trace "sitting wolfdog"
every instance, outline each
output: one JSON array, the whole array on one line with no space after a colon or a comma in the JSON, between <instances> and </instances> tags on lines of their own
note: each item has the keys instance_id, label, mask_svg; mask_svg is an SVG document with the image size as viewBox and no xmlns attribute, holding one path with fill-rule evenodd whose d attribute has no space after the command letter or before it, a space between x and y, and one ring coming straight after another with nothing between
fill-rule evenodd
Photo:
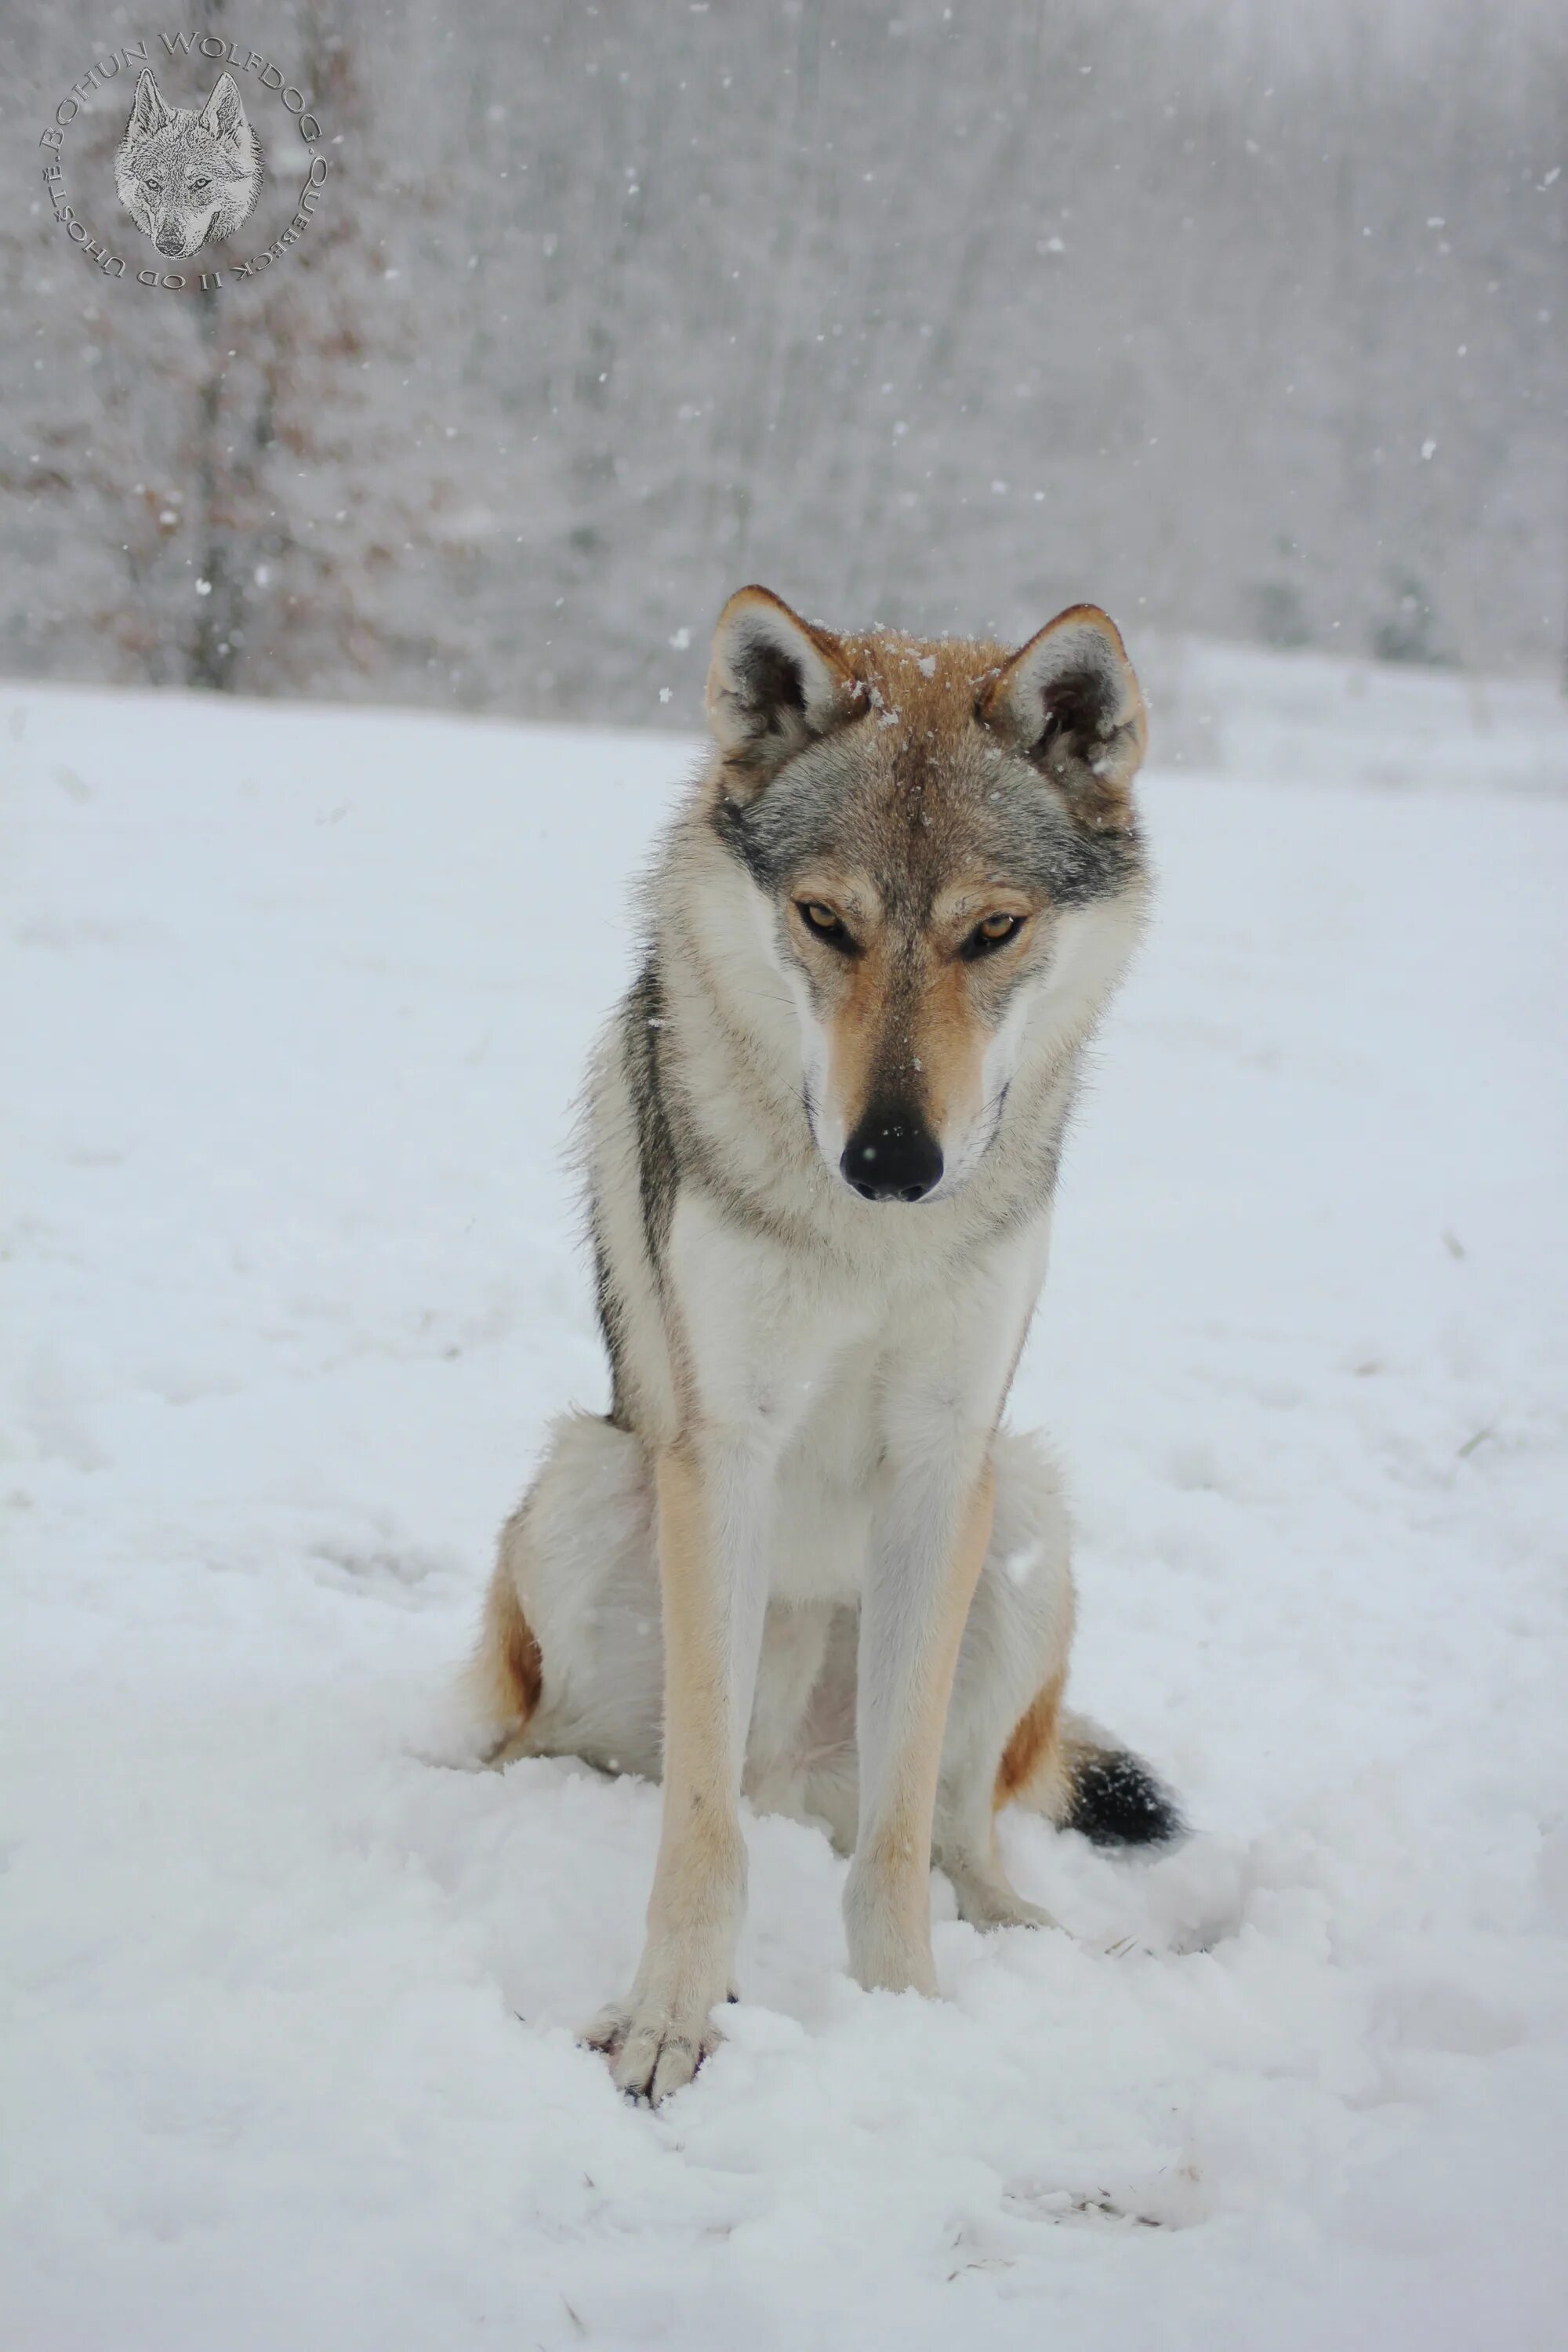
<instances>
[{"instance_id":1,"label":"sitting wolfdog","mask_svg":"<svg viewBox=\"0 0 1568 2352\"><path fill-rule=\"evenodd\" d=\"M1130 792L1147 736L1142 698L1116 626L1095 606L1070 608L1014 654L996 644L828 634L756 586L736 593L719 620L706 696L715 747L653 866L646 959L594 1060L584 1135L600 1320L614 1384L609 1413L558 1423L534 1484L504 1530L468 1691L484 1754L578 1755L604 1769L664 1777L663 1825L642 1961L630 1992L587 2029L626 2093L656 2103L686 2083L719 2038L711 2013L731 1992L747 1873L739 1801L817 1821L852 1858L844 1897L850 1965L862 1985L934 1992L929 1877L933 1858L978 1927L1046 1924L1004 1874L994 1817L1011 1800L1103 1843L1159 1843L1178 1832L1176 1807L1146 1766L1062 1706L1073 1614L1067 1522L1049 1456L998 1422L1043 1280L1057 1170L1084 1049L1138 938L1149 886Z\"/></svg>"}]
</instances>

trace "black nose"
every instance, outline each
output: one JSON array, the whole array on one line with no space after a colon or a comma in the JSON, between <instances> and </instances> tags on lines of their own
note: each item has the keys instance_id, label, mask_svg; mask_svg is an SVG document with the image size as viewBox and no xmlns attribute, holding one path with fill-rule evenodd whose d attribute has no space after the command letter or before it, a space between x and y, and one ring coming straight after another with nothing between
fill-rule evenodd
<instances>
[{"instance_id":1,"label":"black nose","mask_svg":"<svg viewBox=\"0 0 1568 2352\"><path fill-rule=\"evenodd\" d=\"M179 255L182 248L180 236L177 232L164 231L155 237L155 247L163 256L173 257Z\"/></svg>"},{"instance_id":2,"label":"black nose","mask_svg":"<svg viewBox=\"0 0 1568 2352\"><path fill-rule=\"evenodd\" d=\"M868 1115L850 1137L841 1158L841 1174L855 1192L868 1201L918 1202L934 1189L942 1175L943 1162L940 1146L918 1115L895 1113L890 1115Z\"/></svg>"}]
</instances>

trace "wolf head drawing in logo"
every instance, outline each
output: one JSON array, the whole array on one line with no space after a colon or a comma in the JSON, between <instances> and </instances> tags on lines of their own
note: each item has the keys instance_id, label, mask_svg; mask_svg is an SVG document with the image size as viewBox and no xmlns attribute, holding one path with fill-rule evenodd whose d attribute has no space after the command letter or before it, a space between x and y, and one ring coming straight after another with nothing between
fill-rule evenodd
<instances>
[{"instance_id":1,"label":"wolf head drawing in logo","mask_svg":"<svg viewBox=\"0 0 1568 2352\"><path fill-rule=\"evenodd\" d=\"M190 257L205 245L220 243L230 237L253 210L262 184L261 154L233 77L225 72L201 110L167 105L149 71L142 72L126 132L116 159L116 183L121 202L163 257Z\"/></svg>"}]
</instances>

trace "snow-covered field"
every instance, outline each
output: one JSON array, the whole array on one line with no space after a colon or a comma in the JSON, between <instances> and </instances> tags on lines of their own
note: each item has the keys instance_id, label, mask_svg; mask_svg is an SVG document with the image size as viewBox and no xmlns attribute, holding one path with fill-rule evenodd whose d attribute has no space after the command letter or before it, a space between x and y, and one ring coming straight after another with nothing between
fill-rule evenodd
<instances>
[{"instance_id":1,"label":"snow-covered field","mask_svg":"<svg viewBox=\"0 0 1568 2352\"><path fill-rule=\"evenodd\" d=\"M976 1937L938 1888L941 2005L859 1992L844 1974L837 1860L805 1827L756 1822L742 2000L718 2058L658 2116L623 2106L572 2029L629 1977L657 1837L658 1791L546 1761L477 1777L430 1768L413 1750L473 1621L491 1540L553 1409L604 1397L562 1145L580 1059L631 953L625 886L689 754L670 740L13 688L2 693L7 1415L4 2340L13 2352L467 2352L476 2347L1297 2348L1542 2351L1562 2344L1568 2098L1568 1795L1564 1769L1566 798L1495 790L1479 737L1472 784L1435 793L1154 773L1144 796L1163 877L1161 917L1110 1026L1066 1171L1052 1287L1014 1402L1060 1439L1081 1525L1078 1695L1175 1779L1197 1832L1151 1867L1008 1821L1013 1873L1071 1932Z\"/></svg>"},{"instance_id":2,"label":"snow-covered field","mask_svg":"<svg viewBox=\"0 0 1568 2352\"><path fill-rule=\"evenodd\" d=\"M1139 646L1139 670L1150 699L1162 761L1233 778L1373 785L1398 790L1459 790L1562 796L1568 765L1563 700L1552 679L1542 677L1492 678L1303 651L1284 653L1198 638L1164 637Z\"/></svg>"}]
</instances>

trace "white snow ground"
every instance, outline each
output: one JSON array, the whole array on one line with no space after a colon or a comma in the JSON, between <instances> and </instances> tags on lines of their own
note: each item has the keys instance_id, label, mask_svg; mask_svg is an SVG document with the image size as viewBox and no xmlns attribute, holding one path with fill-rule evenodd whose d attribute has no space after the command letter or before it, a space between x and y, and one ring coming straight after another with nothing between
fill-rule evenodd
<instances>
[{"instance_id":1,"label":"white snow ground","mask_svg":"<svg viewBox=\"0 0 1568 2352\"><path fill-rule=\"evenodd\" d=\"M801 1825L752 1824L752 1910L727 2046L660 2116L625 2108L572 2029L629 1977L655 1847L658 1791L543 1761L482 1777L431 1769L409 1752L472 1625L491 1540L553 1409L604 1395L561 1143L582 1054L630 955L624 887L688 757L670 740L18 688L4 690L4 1081L12 1120L4 1316L13 1381L4 1662L6 2045L4 2336L12 2352L388 2352L494 2347L1302 2347L1531 2352L1562 2343L1568 2052L1568 1804L1563 1778L1565 800L1493 791L1479 737L1469 787L1434 793L1152 775L1145 794L1163 902L1068 1155L1049 1301L1014 1401L1061 1440L1081 1523L1078 1696L1171 1772L1198 1828L1184 1850L1146 1867L1009 1820L1015 1875L1072 1932L976 1937L939 1887L941 2005L859 1992L844 1974L837 1861ZM1562 721L1533 761L1568 780Z\"/></svg>"}]
</instances>

